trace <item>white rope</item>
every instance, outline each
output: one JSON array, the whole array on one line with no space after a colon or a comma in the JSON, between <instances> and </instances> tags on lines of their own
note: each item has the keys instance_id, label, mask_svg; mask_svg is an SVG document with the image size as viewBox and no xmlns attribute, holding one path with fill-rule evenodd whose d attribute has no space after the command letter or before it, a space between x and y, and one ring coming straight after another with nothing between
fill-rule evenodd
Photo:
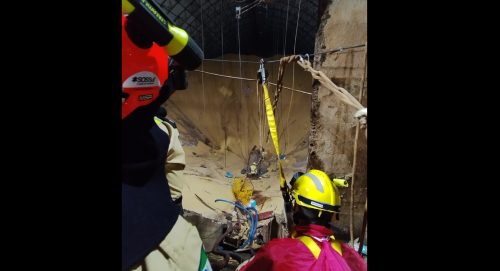
<instances>
[{"instance_id":1,"label":"white rope","mask_svg":"<svg viewBox=\"0 0 500 271\"><path fill-rule=\"evenodd\" d=\"M300 16L301 6L301 0L299 2L299 4L297 17L296 28L294 42L294 56L296 53L296 44L298 29ZM294 89L294 74L295 64L293 67L292 88L293 87Z\"/></svg>"},{"instance_id":2,"label":"white rope","mask_svg":"<svg viewBox=\"0 0 500 271\"><path fill-rule=\"evenodd\" d=\"M242 77L238 77L220 74L210 72L199 70L194 70L194 71L206 74L222 77L233 79L243 80L250 81L256 81L257 79L246 78ZM309 95L312 95L312 93L304 91L283 86L284 89L286 89L297 92ZM277 84L269 82L268 84L276 86Z\"/></svg>"},{"instance_id":3,"label":"white rope","mask_svg":"<svg viewBox=\"0 0 500 271\"><path fill-rule=\"evenodd\" d=\"M306 55L313 56L331 53L347 53L347 50L352 49L363 47L365 46L365 44L361 44L359 45L344 47L338 47L340 48L325 51L311 54L301 54L302 56ZM271 63L280 62L281 59L276 59L274 60L269 60L265 62L267 63Z\"/></svg>"},{"instance_id":4,"label":"white rope","mask_svg":"<svg viewBox=\"0 0 500 271\"><path fill-rule=\"evenodd\" d=\"M252 3L246 6L241 8L241 12L240 15L241 15L252 9L262 2L261 0L257 0ZM242 10L245 9L244 11ZM252 5L254 6L251 6ZM250 6L252 7L249 7Z\"/></svg>"},{"instance_id":5,"label":"white rope","mask_svg":"<svg viewBox=\"0 0 500 271\"><path fill-rule=\"evenodd\" d=\"M206 61L221 62L236 63L240 63L240 61L232 60L216 59L205 59L202 61ZM260 62L254 61L241 61L241 63L248 63L259 64L260 66Z\"/></svg>"},{"instance_id":6,"label":"white rope","mask_svg":"<svg viewBox=\"0 0 500 271\"><path fill-rule=\"evenodd\" d=\"M271 63L280 62L280 59L276 59L278 60L274 60L266 61L266 63Z\"/></svg>"},{"instance_id":7,"label":"white rope","mask_svg":"<svg viewBox=\"0 0 500 271\"><path fill-rule=\"evenodd\" d=\"M237 17L237 31L238 47L238 51L239 67L240 79L242 76L242 66L241 59L240 34L240 27L241 9L240 11L240 16ZM243 100L243 82L244 81L240 80L240 100ZM241 152L244 157L246 152L244 150L243 144L240 144ZM240 131L238 131L238 134L239 138L243 138L240 133Z\"/></svg>"},{"instance_id":8,"label":"white rope","mask_svg":"<svg viewBox=\"0 0 500 271\"><path fill-rule=\"evenodd\" d=\"M286 48L287 32L288 19L289 9L289 0L287 0L287 6L286 23L285 34L284 41L283 52L283 56L285 56Z\"/></svg>"},{"instance_id":9,"label":"white rope","mask_svg":"<svg viewBox=\"0 0 500 271\"><path fill-rule=\"evenodd\" d=\"M366 76L367 70L367 52L368 48L367 47L367 43L365 43L365 50L364 59L363 74L361 86L360 90L360 94L358 99L361 104L362 100L364 93L364 89Z\"/></svg>"},{"instance_id":10,"label":"white rope","mask_svg":"<svg viewBox=\"0 0 500 271\"><path fill-rule=\"evenodd\" d=\"M220 14L221 30L221 55L222 61L221 63L222 73L225 73L224 64L224 37L223 33L224 13L224 9L223 0L221 0L221 10ZM225 147L224 154L224 169L227 169L227 148L228 150L227 141L227 132L226 123L225 121L223 122L224 128L224 149ZM223 110L224 116L227 116L226 113L227 106L224 103Z\"/></svg>"},{"instance_id":11,"label":"white rope","mask_svg":"<svg viewBox=\"0 0 500 271\"><path fill-rule=\"evenodd\" d=\"M223 0L221 0L221 10L220 14L221 26L221 54L222 62L221 60L222 68L222 73L224 73L224 43L223 26L223 17L224 19L223 12Z\"/></svg>"},{"instance_id":12,"label":"white rope","mask_svg":"<svg viewBox=\"0 0 500 271\"><path fill-rule=\"evenodd\" d=\"M361 45L350 46L346 47L338 47L340 48L325 51L311 54L300 54L303 56L307 55L312 56L320 55L324 54L333 53L347 53L349 49L354 49L366 46L365 44L361 44ZM203 59L203 61L227 62L230 63L239 63L239 61L234 60L216 59ZM243 60L240 62L244 63L260 64L260 61L253 61ZM280 62L281 57L280 59L268 60L265 61L266 64Z\"/></svg>"},{"instance_id":13,"label":"white rope","mask_svg":"<svg viewBox=\"0 0 500 271\"><path fill-rule=\"evenodd\" d=\"M260 3L262 1L260 0L256 0L252 2L253 3L248 4L245 6L241 7L241 11L243 12L243 10L247 10L253 8L254 5L255 7L255 5Z\"/></svg>"},{"instance_id":14,"label":"white rope","mask_svg":"<svg viewBox=\"0 0 500 271\"><path fill-rule=\"evenodd\" d=\"M289 9L290 5L289 4L290 0L287 0L287 9L285 25L285 32L283 46L283 58L286 54L286 51L287 35L288 20L289 14ZM277 121L277 126L280 127L280 122L282 118L283 120L283 108L282 110L283 103L281 99L280 100L276 102L279 102L280 108L280 117ZM269 140L269 136L268 134L268 138ZM279 157L279 154L278 155Z\"/></svg>"},{"instance_id":15,"label":"white rope","mask_svg":"<svg viewBox=\"0 0 500 271\"><path fill-rule=\"evenodd\" d=\"M291 88L283 86L282 88L287 89L292 91L301 93L309 95L312 95L312 93L304 91ZM277 86L277 84L273 83L268 82L270 83L269 84Z\"/></svg>"},{"instance_id":16,"label":"white rope","mask_svg":"<svg viewBox=\"0 0 500 271\"><path fill-rule=\"evenodd\" d=\"M199 70L195 70L193 71L199 72L216 76L224 77L226 78L242 80L253 81L258 80L256 79L255 79L239 77L232 76L219 74L205 71Z\"/></svg>"},{"instance_id":17,"label":"white rope","mask_svg":"<svg viewBox=\"0 0 500 271\"><path fill-rule=\"evenodd\" d=\"M241 19L237 18L237 30L238 46L238 50L239 66L240 78L242 77L242 73L241 56L240 39L240 29L239 24L240 20ZM240 95L242 95L242 81L240 81Z\"/></svg>"},{"instance_id":18,"label":"white rope","mask_svg":"<svg viewBox=\"0 0 500 271\"><path fill-rule=\"evenodd\" d=\"M291 109L293 101L293 96L294 92L292 92L291 95L290 99L288 112L287 117L286 128L285 146L284 153L287 153L287 147L289 139L288 126L289 128L290 123L290 119ZM297 18L295 35L294 42L294 55L296 52L296 45L298 29L300 16L301 6L301 0L299 2L299 4ZM292 88L295 88L295 63L293 63L292 70Z\"/></svg>"}]
</instances>

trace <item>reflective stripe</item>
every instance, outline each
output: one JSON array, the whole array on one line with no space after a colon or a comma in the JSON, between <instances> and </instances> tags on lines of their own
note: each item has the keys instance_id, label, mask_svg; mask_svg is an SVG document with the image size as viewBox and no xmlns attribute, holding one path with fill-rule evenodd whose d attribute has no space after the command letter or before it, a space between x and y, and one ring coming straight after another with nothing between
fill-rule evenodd
<instances>
[{"instance_id":1,"label":"reflective stripe","mask_svg":"<svg viewBox=\"0 0 500 271\"><path fill-rule=\"evenodd\" d=\"M162 124L162 120L155 116L154 119L155 123L158 125Z\"/></svg>"},{"instance_id":2,"label":"reflective stripe","mask_svg":"<svg viewBox=\"0 0 500 271\"><path fill-rule=\"evenodd\" d=\"M317 243L309 236L300 236L295 239L299 239L311 252L314 256L316 260L317 260L321 251L321 250ZM333 249L339 253L341 256L342 254L341 246L340 244L337 240L333 239L330 243Z\"/></svg>"},{"instance_id":3,"label":"reflective stripe","mask_svg":"<svg viewBox=\"0 0 500 271\"><path fill-rule=\"evenodd\" d=\"M334 212L340 212L340 206L334 206L324 203L317 202L303 196L299 195L297 195L298 199L299 200L304 203L313 206L315 206L324 210Z\"/></svg>"},{"instance_id":4,"label":"reflective stripe","mask_svg":"<svg viewBox=\"0 0 500 271\"><path fill-rule=\"evenodd\" d=\"M318 191L322 192L323 194L324 192L324 190L323 185L322 185L320 180L314 175L308 172L308 173L303 174L311 178L313 181Z\"/></svg>"}]
</instances>

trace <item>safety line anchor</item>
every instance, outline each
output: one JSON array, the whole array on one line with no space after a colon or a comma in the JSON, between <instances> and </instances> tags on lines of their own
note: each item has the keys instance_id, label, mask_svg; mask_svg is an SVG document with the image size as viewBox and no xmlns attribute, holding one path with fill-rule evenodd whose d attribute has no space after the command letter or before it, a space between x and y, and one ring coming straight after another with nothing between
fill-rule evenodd
<instances>
[{"instance_id":1,"label":"safety line anchor","mask_svg":"<svg viewBox=\"0 0 500 271\"><path fill-rule=\"evenodd\" d=\"M260 62L258 73L258 77L259 83L263 84L266 83L268 73L265 68L264 65L264 59L261 59Z\"/></svg>"}]
</instances>

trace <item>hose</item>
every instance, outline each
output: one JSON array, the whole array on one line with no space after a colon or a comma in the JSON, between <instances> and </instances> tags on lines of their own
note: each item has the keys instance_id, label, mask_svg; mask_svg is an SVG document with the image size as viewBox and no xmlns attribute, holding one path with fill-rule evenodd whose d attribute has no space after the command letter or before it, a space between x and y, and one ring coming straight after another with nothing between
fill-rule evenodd
<instances>
[{"instance_id":1,"label":"hose","mask_svg":"<svg viewBox=\"0 0 500 271\"><path fill-rule=\"evenodd\" d=\"M240 249L243 248L252 243L255 235L258 223L258 211L253 207L245 207L238 203L223 199L216 199L215 202L221 201L224 202L231 204L237 207L243 211L247 216L248 222L250 226L249 234L248 235L247 239L240 247ZM251 212L253 211L254 213Z\"/></svg>"}]
</instances>

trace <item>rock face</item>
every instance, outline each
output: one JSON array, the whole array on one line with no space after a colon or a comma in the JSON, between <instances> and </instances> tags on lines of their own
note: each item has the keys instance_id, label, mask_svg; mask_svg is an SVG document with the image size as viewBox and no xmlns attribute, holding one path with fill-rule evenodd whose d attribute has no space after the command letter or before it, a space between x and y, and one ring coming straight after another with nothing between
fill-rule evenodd
<instances>
[{"instance_id":1,"label":"rock face","mask_svg":"<svg viewBox=\"0 0 500 271\"><path fill-rule=\"evenodd\" d=\"M336 176L343 176L352 173L354 153L354 143L356 128L355 110L336 100L328 89L318 84L315 88L313 93L311 111L311 131L309 139L309 159L308 168L315 168L324 170L329 174ZM329 1L320 1L320 10L324 9L316 38L315 53L339 48L365 44L367 40L367 0L343 0ZM316 55L314 61L314 68L323 72L337 85L346 89L366 107L367 103L367 75L364 84L361 88L365 66L365 46L354 49L349 49L336 53ZM367 149L365 133L361 131L358 136L354 191L354 236L361 234L362 222L366 197L367 170L366 155ZM340 219L336 224L342 230L347 231L349 227L350 196L350 188L341 188L342 205Z\"/></svg>"}]
</instances>

